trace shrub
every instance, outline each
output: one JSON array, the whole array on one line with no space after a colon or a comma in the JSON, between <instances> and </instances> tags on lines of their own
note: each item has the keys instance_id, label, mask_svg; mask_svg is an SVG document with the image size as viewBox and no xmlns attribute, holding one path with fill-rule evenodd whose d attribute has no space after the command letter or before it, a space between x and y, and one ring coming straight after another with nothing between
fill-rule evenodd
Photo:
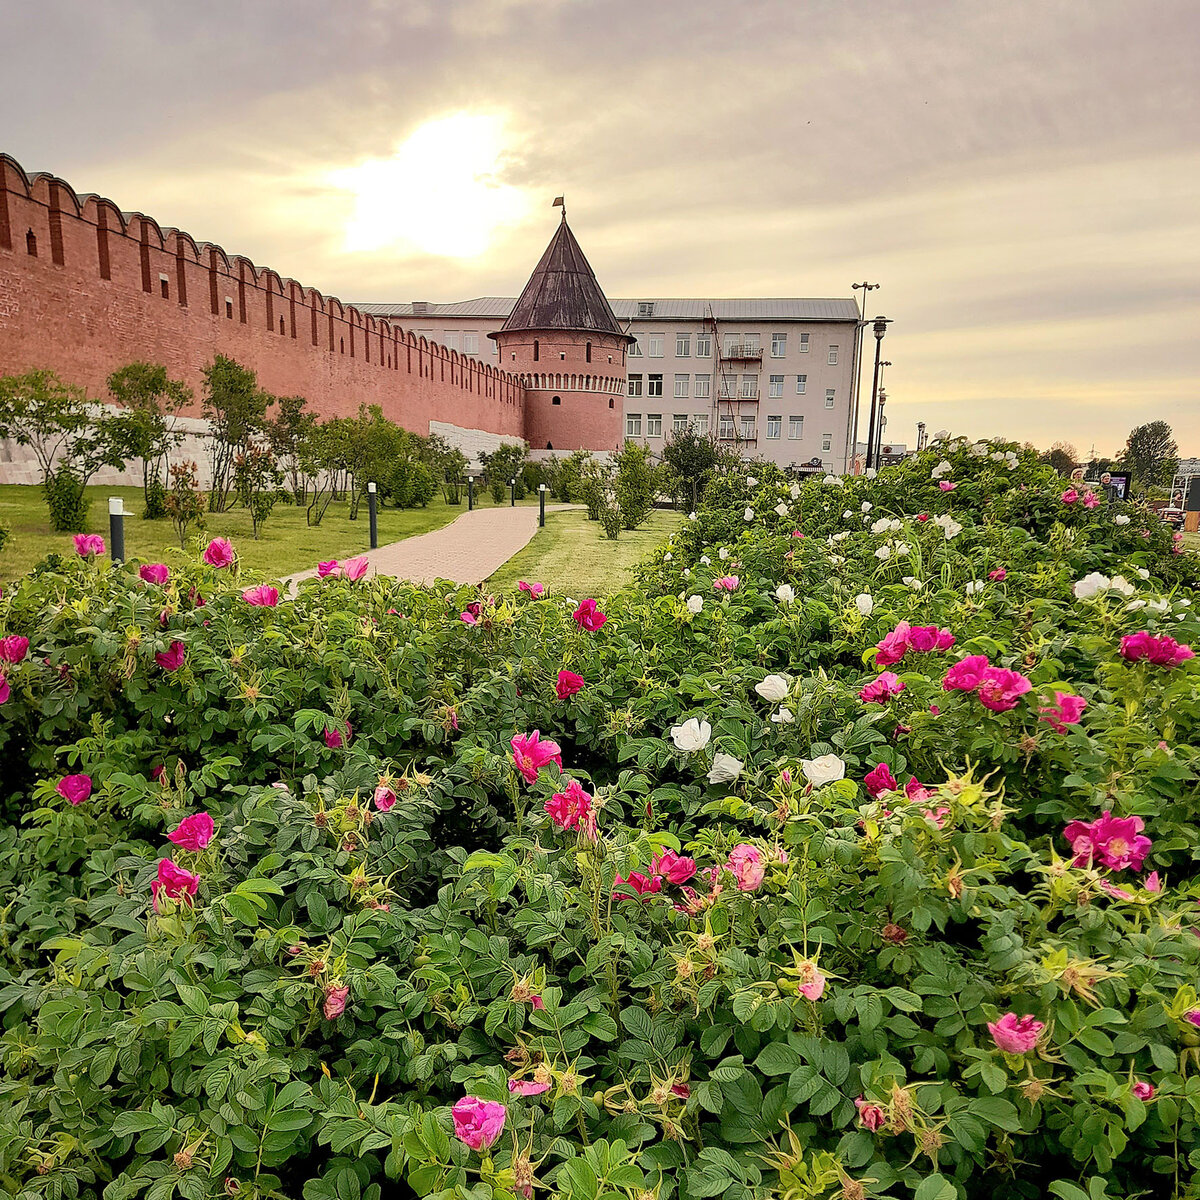
<instances>
[{"instance_id":1,"label":"shrub","mask_svg":"<svg viewBox=\"0 0 1200 1200\"><path fill-rule=\"evenodd\" d=\"M227 565L183 564L162 584L91 558L50 561L0 598L5 640L0 733L11 822L0 829L0 994L5 1012L6 1085L0 1089L0 1172L15 1195L341 1197L405 1188L420 1196L710 1197L874 1195L901 1198L1187 1195L1200 1159L1196 905L1200 834L1200 669L1179 647L1200 643L1196 561L1139 508L1064 502L1059 479L1008 444L941 442L875 479L794 483L759 465L716 475L698 512L599 612L572 599L328 577L276 607L248 604ZM1006 503L1030 525L996 520Z\"/></svg>"}]
</instances>

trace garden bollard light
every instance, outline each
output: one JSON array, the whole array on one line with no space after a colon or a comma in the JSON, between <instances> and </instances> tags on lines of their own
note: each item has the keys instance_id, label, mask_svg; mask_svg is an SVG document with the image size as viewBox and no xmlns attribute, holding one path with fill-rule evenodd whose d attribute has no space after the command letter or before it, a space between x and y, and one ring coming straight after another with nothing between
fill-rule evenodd
<instances>
[{"instance_id":1,"label":"garden bollard light","mask_svg":"<svg viewBox=\"0 0 1200 1200\"><path fill-rule=\"evenodd\" d=\"M510 506L515 506L515 478L510 480Z\"/></svg>"},{"instance_id":2,"label":"garden bollard light","mask_svg":"<svg viewBox=\"0 0 1200 1200\"><path fill-rule=\"evenodd\" d=\"M125 558L123 501L121 497L109 497L110 538L110 551L113 562L123 562Z\"/></svg>"},{"instance_id":3,"label":"garden bollard light","mask_svg":"<svg viewBox=\"0 0 1200 1200\"><path fill-rule=\"evenodd\" d=\"M377 509L377 490L375 482L368 482L368 499L370 546L371 550L378 548Z\"/></svg>"},{"instance_id":4,"label":"garden bollard light","mask_svg":"<svg viewBox=\"0 0 1200 1200\"><path fill-rule=\"evenodd\" d=\"M544 527L545 523L545 510L546 486L544 483L539 485L539 527Z\"/></svg>"},{"instance_id":5,"label":"garden bollard light","mask_svg":"<svg viewBox=\"0 0 1200 1200\"><path fill-rule=\"evenodd\" d=\"M474 477L469 475L467 479L468 489L468 511L472 511L474 506Z\"/></svg>"}]
</instances>

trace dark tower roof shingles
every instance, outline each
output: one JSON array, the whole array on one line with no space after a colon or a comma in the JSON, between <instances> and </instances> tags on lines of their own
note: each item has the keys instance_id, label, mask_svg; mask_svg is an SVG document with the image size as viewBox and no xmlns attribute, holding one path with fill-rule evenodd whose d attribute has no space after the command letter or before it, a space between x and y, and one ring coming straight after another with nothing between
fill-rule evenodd
<instances>
[{"instance_id":1,"label":"dark tower roof shingles","mask_svg":"<svg viewBox=\"0 0 1200 1200\"><path fill-rule=\"evenodd\" d=\"M565 330L603 333L630 340L620 325L597 281L588 261L566 222L564 217L501 330Z\"/></svg>"}]
</instances>

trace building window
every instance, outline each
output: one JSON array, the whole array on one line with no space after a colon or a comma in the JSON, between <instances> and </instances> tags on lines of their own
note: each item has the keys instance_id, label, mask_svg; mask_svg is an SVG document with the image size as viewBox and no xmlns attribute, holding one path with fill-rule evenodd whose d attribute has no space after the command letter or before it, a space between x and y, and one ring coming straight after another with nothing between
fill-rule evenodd
<instances>
[{"instance_id":1,"label":"building window","mask_svg":"<svg viewBox=\"0 0 1200 1200\"><path fill-rule=\"evenodd\" d=\"M663 357L663 347L664 339L663 335L652 335L648 336L648 357Z\"/></svg>"},{"instance_id":2,"label":"building window","mask_svg":"<svg viewBox=\"0 0 1200 1200\"><path fill-rule=\"evenodd\" d=\"M839 349L838 345L830 345L828 352L828 365L837 365L838 361L838 353Z\"/></svg>"},{"instance_id":3,"label":"building window","mask_svg":"<svg viewBox=\"0 0 1200 1200\"><path fill-rule=\"evenodd\" d=\"M742 398L756 398L758 393L758 377L755 375L743 375L741 382L741 394Z\"/></svg>"},{"instance_id":4,"label":"building window","mask_svg":"<svg viewBox=\"0 0 1200 1200\"><path fill-rule=\"evenodd\" d=\"M676 334L676 357L690 357L690 352L691 338L689 334Z\"/></svg>"},{"instance_id":5,"label":"building window","mask_svg":"<svg viewBox=\"0 0 1200 1200\"><path fill-rule=\"evenodd\" d=\"M789 440L800 440L803 435L803 416L789 416Z\"/></svg>"},{"instance_id":6,"label":"building window","mask_svg":"<svg viewBox=\"0 0 1200 1200\"><path fill-rule=\"evenodd\" d=\"M647 377L647 390L646 394L649 396L662 396L663 392L663 378L662 374L649 374Z\"/></svg>"},{"instance_id":7,"label":"building window","mask_svg":"<svg viewBox=\"0 0 1200 1200\"><path fill-rule=\"evenodd\" d=\"M689 395L689 390L690 376L686 374L676 374L674 377L674 396L677 398L687 398Z\"/></svg>"},{"instance_id":8,"label":"building window","mask_svg":"<svg viewBox=\"0 0 1200 1200\"><path fill-rule=\"evenodd\" d=\"M26 236L26 241L27 253L29 256L38 257L37 238L32 229L29 229Z\"/></svg>"},{"instance_id":9,"label":"building window","mask_svg":"<svg viewBox=\"0 0 1200 1200\"><path fill-rule=\"evenodd\" d=\"M458 331L447 330L443 332L442 344L450 349L459 350L459 335Z\"/></svg>"},{"instance_id":10,"label":"building window","mask_svg":"<svg viewBox=\"0 0 1200 1200\"><path fill-rule=\"evenodd\" d=\"M661 438L662 434L662 414L647 414L646 421L646 433L647 437Z\"/></svg>"},{"instance_id":11,"label":"building window","mask_svg":"<svg viewBox=\"0 0 1200 1200\"><path fill-rule=\"evenodd\" d=\"M719 428L719 437L722 439L733 439L735 435L734 432L734 422L732 416L723 416L720 417Z\"/></svg>"},{"instance_id":12,"label":"building window","mask_svg":"<svg viewBox=\"0 0 1200 1200\"><path fill-rule=\"evenodd\" d=\"M719 394L719 400L726 401L735 399L737 395L737 380L736 376L728 376L723 374L720 379Z\"/></svg>"},{"instance_id":13,"label":"building window","mask_svg":"<svg viewBox=\"0 0 1200 1200\"><path fill-rule=\"evenodd\" d=\"M561 396L555 395L552 399L552 406L561 406Z\"/></svg>"},{"instance_id":14,"label":"building window","mask_svg":"<svg viewBox=\"0 0 1200 1200\"><path fill-rule=\"evenodd\" d=\"M798 395L802 395L806 393L807 376L804 374L798 374L796 377L796 392Z\"/></svg>"},{"instance_id":15,"label":"building window","mask_svg":"<svg viewBox=\"0 0 1200 1200\"><path fill-rule=\"evenodd\" d=\"M463 351L468 354L475 355L479 354L479 337L478 333L464 332L462 336L463 346Z\"/></svg>"},{"instance_id":16,"label":"building window","mask_svg":"<svg viewBox=\"0 0 1200 1200\"><path fill-rule=\"evenodd\" d=\"M810 335L807 333L801 333L799 336L800 343L799 348L800 353L808 353L810 349Z\"/></svg>"},{"instance_id":17,"label":"building window","mask_svg":"<svg viewBox=\"0 0 1200 1200\"><path fill-rule=\"evenodd\" d=\"M825 409L833 409L835 405L835 389L830 388L825 391Z\"/></svg>"},{"instance_id":18,"label":"building window","mask_svg":"<svg viewBox=\"0 0 1200 1200\"><path fill-rule=\"evenodd\" d=\"M783 394L784 375L773 375L769 377L769 397L774 398L780 398Z\"/></svg>"},{"instance_id":19,"label":"building window","mask_svg":"<svg viewBox=\"0 0 1200 1200\"><path fill-rule=\"evenodd\" d=\"M643 356L643 352L639 341L636 335L630 335L634 337L634 341L629 344L626 356L630 358Z\"/></svg>"},{"instance_id":20,"label":"building window","mask_svg":"<svg viewBox=\"0 0 1200 1200\"><path fill-rule=\"evenodd\" d=\"M654 302L638 302L638 317L653 317L654 313Z\"/></svg>"},{"instance_id":21,"label":"building window","mask_svg":"<svg viewBox=\"0 0 1200 1200\"><path fill-rule=\"evenodd\" d=\"M822 443L821 448L823 452L827 452L831 451L832 437L832 433L824 433L822 436Z\"/></svg>"},{"instance_id":22,"label":"building window","mask_svg":"<svg viewBox=\"0 0 1200 1200\"><path fill-rule=\"evenodd\" d=\"M749 416L743 416L741 419L741 436L743 440L755 440L755 435L754 418Z\"/></svg>"},{"instance_id":23,"label":"building window","mask_svg":"<svg viewBox=\"0 0 1200 1200\"><path fill-rule=\"evenodd\" d=\"M688 419L687 414L681 414L677 413L673 415L673 424L672 426L673 432L677 433L685 431L688 425Z\"/></svg>"},{"instance_id":24,"label":"building window","mask_svg":"<svg viewBox=\"0 0 1200 1200\"><path fill-rule=\"evenodd\" d=\"M642 374L631 374L628 378L628 396L642 396L643 379Z\"/></svg>"},{"instance_id":25,"label":"building window","mask_svg":"<svg viewBox=\"0 0 1200 1200\"><path fill-rule=\"evenodd\" d=\"M535 339L533 345L533 361L539 361L540 357L540 343L538 339Z\"/></svg>"},{"instance_id":26,"label":"building window","mask_svg":"<svg viewBox=\"0 0 1200 1200\"><path fill-rule=\"evenodd\" d=\"M641 414L626 414L626 436L632 438L641 436Z\"/></svg>"},{"instance_id":27,"label":"building window","mask_svg":"<svg viewBox=\"0 0 1200 1200\"><path fill-rule=\"evenodd\" d=\"M226 317L231 320L233 316L233 303L231 297L225 296L225 303Z\"/></svg>"},{"instance_id":28,"label":"building window","mask_svg":"<svg viewBox=\"0 0 1200 1200\"><path fill-rule=\"evenodd\" d=\"M711 394L711 374L697 374L695 378L694 398L708 398Z\"/></svg>"},{"instance_id":29,"label":"building window","mask_svg":"<svg viewBox=\"0 0 1200 1200\"><path fill-rule=\"evenodd\" d=\"M776 358L786 356L787 333L773 333L771 336L771 356Z\"/></svg>"},{"instance_id":30,"label":"building window","mask_svg":"<svg viewBox=\"0 0 1200 1200\"><path fill-rule=\"evenodd\" d=\"M285 322L283 317L281 315L279 323L279 331L281 335L285 335Z\"/></svg>"},{"instance_id":31,"label":"building window","mask_svg":"<svg viewBox=\"0 0 1200 1200\"><path fill-rule=\"evenodd\" d=\"M340 346L340 353L343 354L345 353L345 342L344 338L339 338Z\"/></svg>"},{"instance_id":32,"label":"building window","mask_svg":"<svg viewBox=\"0 0 1200 1200\"><path fill-rule=\"evenodd\" d=\"M705 333L696 335L696 357L709 358L712 356L712 335Z\"/></svg>"},{"instance_id":33,"label":"building window","mask_svg":"<svg viewBox=\"0 0 1200 1200\"><path fill-rule=\"evenodd\" d=\"M767 416L766 437L769 440L777 440L781 438L782 420L782 416Z\"/></svg>"},{"instance_id":34,"label":"building window","mask_svg":"<svg viewBox=\"0 0 1200 1200\"><path fill-rule=\"evenodd\" d=\"M705 436L708 434L709 426L709 414L705 413L699 413L694 415L693 422L693 427L698 434Z\"/></svg>"},{"instance_id":35,"label":"building window","mask_svg":"<svg viewBox=\"0 0 1200 1200\"><path fill-rule=\"evenodd\" d=\"M161 297L165 299L169 299L170 292L169 277L164 274L159 274L160 291Z\"/></svg>"},{"instance_id":36,"label":"building window","mask_svg":"<svg viewBox=\"0 0 1200 1200\"><path fill-rule=\"evenodd\" d=\"M586 342L586 351L585 356L587 364L592 362L592 344L590 340Z\"/></svg>"}]
</instances>

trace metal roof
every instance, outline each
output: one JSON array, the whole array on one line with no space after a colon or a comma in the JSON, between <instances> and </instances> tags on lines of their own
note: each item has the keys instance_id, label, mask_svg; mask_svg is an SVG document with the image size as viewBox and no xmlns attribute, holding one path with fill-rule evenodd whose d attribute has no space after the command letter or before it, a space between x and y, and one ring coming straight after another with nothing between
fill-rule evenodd
<instances>
[{"instance_id":1,"label":"metal roof","mask_svg":"<svg viewBox=\"0 0 1200 1200\"><path fill-rule=\"evenodd\" d=\"M855 321L860 317L855 299L825 298L740 298L718 299L672 298L610 299L610 307L619 320L695 320L707 316L710 310L716 320L776 320ZM387 317L429 317L484 318L506 321L517 303L513 297L481 297L475 299L445 303L428 302L425 312L414 313L412 303L357 303L353 306L365 314ZM652 317L638 316L639 305L653 305Z\"/></svg>"}]
</instances>

